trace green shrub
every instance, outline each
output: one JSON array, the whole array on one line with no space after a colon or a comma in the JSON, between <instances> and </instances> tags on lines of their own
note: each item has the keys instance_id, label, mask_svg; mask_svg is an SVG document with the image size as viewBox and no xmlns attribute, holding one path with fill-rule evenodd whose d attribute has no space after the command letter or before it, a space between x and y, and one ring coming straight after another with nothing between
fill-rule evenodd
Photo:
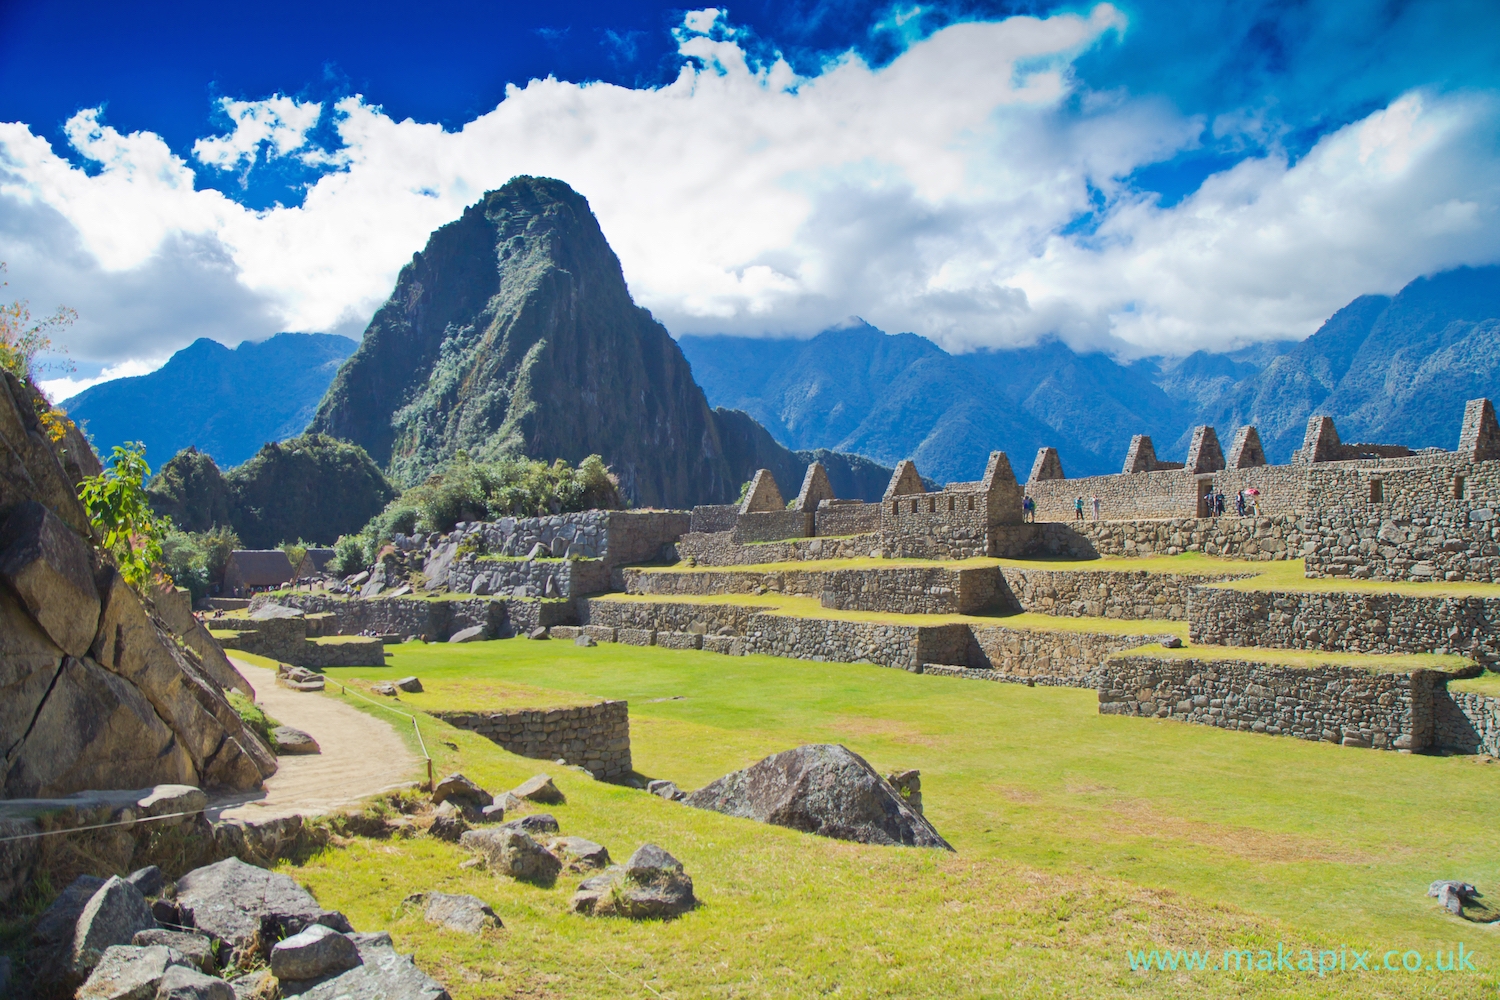
<instances>
[{"instance_id":1,"label":"green shrub","mask_svg":"<svg viewBox=\"0 0 1500 1000\"><path fill-rule=\"evenodd\" d=\"M326 567L329 573L338 576L345 576L358 572L366 565L363 535L340 535L334 545L335 554Z\"/></svg>"},{"instance_id":2,"label":"green shrub","mask_svg":"<svg viewBox=\"0 0 1500 1000\"><path fill-rule=\"evenodd\" d=\"M272 731L282 724L268 715L257 705L242 693L237 691L230 691L228 697L231 705L240 717L243 724L262 739L273 752L277 749Z\"/></svg>"},{"instance_id":3,"label":"green shrub","mask_svg":"<svg viewBox=\"0 0 1500 1000\"><path fill-rule=\"evenodd\" d=\"M222 583L224 570L231 552L242 547L240 540L231 527L223 526L205 532L169 531L162 541L162 569L176 585L188 589L194 602L211 593L214 586Z\"/></svg>"}]
</instances>

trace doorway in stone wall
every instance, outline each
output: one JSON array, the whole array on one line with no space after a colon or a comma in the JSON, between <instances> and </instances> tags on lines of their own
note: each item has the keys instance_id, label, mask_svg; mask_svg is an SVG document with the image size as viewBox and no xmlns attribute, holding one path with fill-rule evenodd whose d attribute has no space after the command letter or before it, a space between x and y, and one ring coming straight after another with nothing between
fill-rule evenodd
<instances>
[{"instance_id":1,"label":"doorway in stone wall","mask_svg":"<svg viewBox=\"0 0 1500 1000\"><path fill-rule=\"evenodd\" d=\"M1198 478L1196 482L1197 508L1196 517L1201 518L1211 517L1213 513L1213 501L1214 483L1211 478Z\"/></svg>"}]
</instances>

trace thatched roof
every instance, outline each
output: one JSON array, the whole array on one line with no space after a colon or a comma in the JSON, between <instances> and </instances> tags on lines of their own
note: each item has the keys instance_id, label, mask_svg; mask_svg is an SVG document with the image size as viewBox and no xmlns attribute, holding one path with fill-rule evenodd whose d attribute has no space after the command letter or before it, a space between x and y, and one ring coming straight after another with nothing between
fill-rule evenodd
<instances>
[{"instance_id":1,"label":"thatched roof","mask_svg":"<svg viewBox=\"0 0 1500 1000\"><path fill-rule=\"evenodd\" d=\"M235 574L243 585L249 587L263 587L278 586L292 579L293 569L285 552L279 549L264 550L233 550L226 568L226 575Z\"/></svg>"}]
</instances>

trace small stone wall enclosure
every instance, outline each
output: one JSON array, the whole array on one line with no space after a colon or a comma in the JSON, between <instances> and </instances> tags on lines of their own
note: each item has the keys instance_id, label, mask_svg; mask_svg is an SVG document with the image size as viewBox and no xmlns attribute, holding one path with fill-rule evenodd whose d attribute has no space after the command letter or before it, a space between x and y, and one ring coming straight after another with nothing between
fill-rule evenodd
<instances>
[{"instance_id":1,"label":"small stone wall enclosure","mask_svg":"<svg viewBox=\"0 0 1500 1000\"><path fill-rule=\"evenodd\" d=\"M458 728L478 733L517 755L540 760L562 760L569 764L584 767L596 778L610 780L626 777L632 772L628 704L624 701L604 701L593 705L497 713L435 712L431 714Z\"/></svg>"}]
</instances>

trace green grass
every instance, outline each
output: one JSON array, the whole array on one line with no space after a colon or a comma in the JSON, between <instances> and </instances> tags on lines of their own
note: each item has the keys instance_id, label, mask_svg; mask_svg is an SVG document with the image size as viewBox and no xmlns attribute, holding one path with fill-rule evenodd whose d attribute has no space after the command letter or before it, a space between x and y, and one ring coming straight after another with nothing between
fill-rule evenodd
<instances>
[{"instance_id":1,"label":"green grass","mask_svg":"<svg viewBox=\"0 0 1500 1000\"><path fill-rule=\"evenodd\" d=\"M1500 822L1499 768L1476 767L1472 759L1386 753L1153 720L1098 715L1094 692L980 683L872 667L619 646L510 641L396 646L389 666L421 677L432 696L421 705L567 696L629 699L635 768L690 789L770 753L808 742L844 742L880 769L920 768L928 816L957 849L955 854L849 844L699 811L506 753L486 741L424 717L421 726L439 774L458 768L496 791L546 769L570 799L552 810L566 832L600 841L619 859L647 840L661 844L684 862L704 905L676 922L638 924L573 916L566 909L576 875L545 889L458 867L463 851L428 839L353 842L317 856L294 874L361 928L386 928L461 1000L484 997L905 997L1494 996L1499 965L1494 930L1451 919L1424 895L1432 878L1460 877L1490 891L1500 880L1491 832ZM1462 941L1477 957L1478 975L1128 972L1126 948L1276 948L1277 941L1299 948L1447 949ZM471 892L493 905L506 927L480 939L435 929L399 903L408 892ZM383 679L391 669L329 668L331 679Z\"/></svg>"},{"instance_id":2,"label":"green grass","mask_svg":"<svg viewBox=\"0 0 1500 1000\"><path fill-rule=\"evenodd\" d=\"M1157 644L1129 648L1116 656L1143 656L1177 659L1248 662L1312 668L1324 666L1350 666L1383 673L1426 669L1454 673L1472 669L1475 661L1459 655L1417 654L1376 654L1208 645L1167 648Z\"/></svg>"},{"instance_id":3,"label":"green grass","mask_svg":"<svg viewBox=\"0 0 1500 1000\"><path fill-rule=\"evenodd\" d=\"M1496 696L1500 696L1500 674L1487 672L1478 676L1448 682L1449 691L1461 691Z\"/></svg>"}]
</instances>

